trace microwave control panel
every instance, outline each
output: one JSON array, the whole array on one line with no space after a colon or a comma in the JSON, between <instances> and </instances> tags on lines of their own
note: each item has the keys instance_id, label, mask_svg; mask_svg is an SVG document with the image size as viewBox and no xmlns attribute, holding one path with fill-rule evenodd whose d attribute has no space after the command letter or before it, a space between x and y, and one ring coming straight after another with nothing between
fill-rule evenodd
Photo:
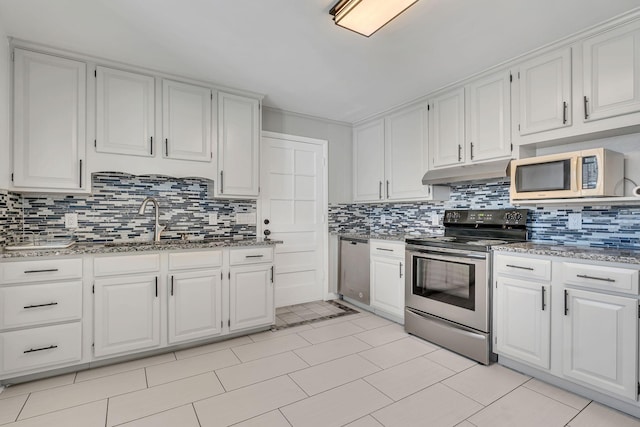
<instances>
[{"instance_id":1,"label":"microwave control panel","mask_svg":"<svg viewBox=\"0 0 640 427\"><path fill-rule=\"evenodd\" d=\"M597 187L598 173L598 164L596 156L586 156L582 158L582 189L594 189Z\"/></svg>"}]
</instances>

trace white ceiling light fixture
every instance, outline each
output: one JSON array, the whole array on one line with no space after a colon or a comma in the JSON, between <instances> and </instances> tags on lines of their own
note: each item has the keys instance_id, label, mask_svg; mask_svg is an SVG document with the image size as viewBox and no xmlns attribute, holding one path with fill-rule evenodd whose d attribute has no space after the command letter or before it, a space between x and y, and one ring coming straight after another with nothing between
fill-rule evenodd
<instances>
[{"instance_id":1,"label":"white ceiling light fixture","mask_svg":"<svg viewBox=\"0 0 640 427\"><path fill-rule=\"evenodd\" d=\"M343 27L360 34L368 37L399 15L419 0L340 0L330 9L330 14L334 16L334 21L336 25Z\"/></svg>"}]
</instances>

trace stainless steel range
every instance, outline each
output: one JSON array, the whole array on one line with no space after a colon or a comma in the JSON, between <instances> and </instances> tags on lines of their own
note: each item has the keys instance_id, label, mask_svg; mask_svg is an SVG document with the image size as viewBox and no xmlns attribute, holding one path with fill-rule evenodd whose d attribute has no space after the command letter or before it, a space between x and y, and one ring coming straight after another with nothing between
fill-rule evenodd
<instances>
[{"instance_id":1,"label":"stainless steel range","mask_svg":"<svg viewBox=\"0 0 640 427\"><path fill-rule=\"evenodd\" d=\"M505 210L446 210L444 217L445 232L443 236L406 240L406 264L408 268L405 284L405 327L406 331L485 364L495 360L491 347L491 246L511 242L525 241L527 237L526 223L527 209L509 209Z\"/></svg>"}]
</instances>

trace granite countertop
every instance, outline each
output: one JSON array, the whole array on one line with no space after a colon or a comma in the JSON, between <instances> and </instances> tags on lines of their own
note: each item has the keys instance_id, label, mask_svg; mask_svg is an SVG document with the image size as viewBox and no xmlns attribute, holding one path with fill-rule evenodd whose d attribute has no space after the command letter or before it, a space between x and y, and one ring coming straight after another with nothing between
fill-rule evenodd
<instances>
[{"instance_id":1,"label":"granite countertop","mask_svg":"<svg viewBox=\"0 0 640 427\"><path fill-rule=\"evenodd\" d=\"M395 233L386 233L382 234L376 233L365 233L367 232L357 233L330 232L331 234L336 235L340 237L351 238L367 239L369 240L374 239L381 240L398 241L403 242L409 238L420 238L427 237L440 236L441 234L430 233L428 234L410 234L401 232Z\"/></svg>"},{"instance_id":2,"label":"granite countertop","mask_svg":"<svg viewBox=\"0 0 640 427\"><path fill-rule=\"evenodd\" d=\"M493 246L494 251L537 255L572 258L606 262L612 262L634 264L640 264L640 251L609 248L597 248L541 244L530 242L524 242L522 243L515 243Z\"/></svg>"},{"instance_id":3,"label":"granite countertop","mask_svg":"<svg viewBox=\"0 0 640 427\"><path fill-rule=\"evenodd\" d=\"M157 251L184 250L229 247L258 246L270 246L283 243L282 241L257 239L215 239L183 241L181 240L168 240L159 242L147 241L127 241L105 242L96 243L92 242L80 242L66 249L6 251L5 249L0 250L0 259L32 257L59 256L67 256L91 254L100 254Z\"/></svg>"}]
</instances>

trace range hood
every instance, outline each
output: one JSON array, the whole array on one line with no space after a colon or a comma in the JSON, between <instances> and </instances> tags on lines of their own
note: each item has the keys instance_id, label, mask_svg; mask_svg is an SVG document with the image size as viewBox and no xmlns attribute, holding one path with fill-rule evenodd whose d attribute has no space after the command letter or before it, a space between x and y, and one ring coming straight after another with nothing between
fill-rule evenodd
<instances>
[{"instance_id":1,"label":"range hood","mask_svg":"<svg viewBox=\"0 0 640 427\"><path fill-rule=\"evenodd\" d=\"M422 180L423 185L434 184L448 184L465 181L498 178L505 178L510 176L510 172L509 168L511 159L503 160L453 167L431 170L425 173Z\"/></svg>"}]
</instances>

